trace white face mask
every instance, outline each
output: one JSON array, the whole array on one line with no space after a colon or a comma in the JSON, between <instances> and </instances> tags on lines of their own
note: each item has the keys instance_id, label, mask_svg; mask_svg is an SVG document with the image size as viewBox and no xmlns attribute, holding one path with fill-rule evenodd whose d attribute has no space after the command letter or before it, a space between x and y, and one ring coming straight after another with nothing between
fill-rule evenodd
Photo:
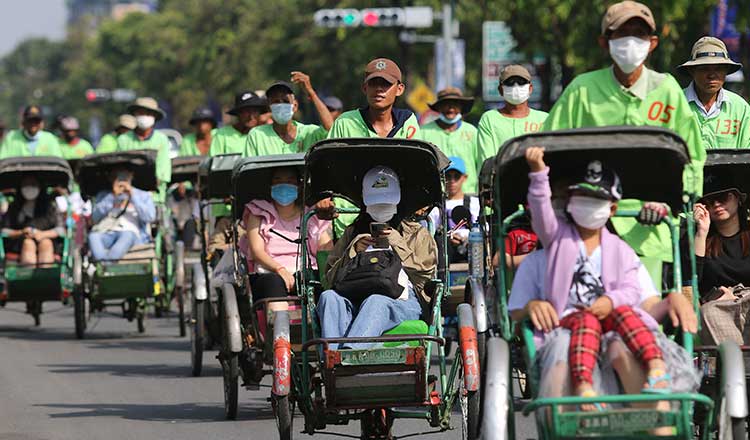
<instances>
[{"instance_id":1,"label":"white face mask","mask_svg":"<svg viewBox=\"0 0 750 440\"><path fill-rule=\"evenodd\" d=\"M609 51L611 56L614 61L623 72L628 74L632 72L644 63L649 53L650 45L650 41L635 37L629 36L611 40L609 40Z\"/></svg>"},{"instance_id":2,"label":"white face mask","mask_svg":"<svg viewBox=\"0 0 750 440\"><path fill-rule=\"evenodd\" d=\"M40 193L40 188L35 185L27 185L21 187L21 194L25 200L36 200Z\"/></svg>"},{"instance_id":3,"label":"white face mask","mask_svg":"<svg viewBox=\"0 0 750 440\"><path fill-rule=\"evenodd\" d=\"M530 95L530 84L524 84L526 85L502 86L503 92L503 97L509 104L517 105L527 101Z\"/></svg>"},{"instance_id":4,"label":"white face mask","mask_svg":"<svg viewBox=\"0 0 750 440\"><path fill-rule=\"evenodd\" d=\"M136 123L138 128L144 130L151 128L154 125L155 121L155 117L151 115L138 115L140 116L136 116Z\"/></svg>"},{"instance_id":5,"label":"white face mask","mask_svg":"<svg viewBox=\"0 0 750 440\"><path fill-rule=\"evenodd\" d=\"M567 212L570 213L576 224L584 228L592 230L601 229L606 223L610 216L612 201L584 196L571 196L567 206Z\"/></svg>"},{"instance_id":6,"label":"white face mask","mask_svg":"<svg viewBox=\"0 0 750 440\"><path fill-rule=\"evenodd\" d=\"M393 204L374 204L366 207L366 211L374 221L379 222L387 222L391 220L397 212L397 205Z\"/></svg>"}]
</instances>

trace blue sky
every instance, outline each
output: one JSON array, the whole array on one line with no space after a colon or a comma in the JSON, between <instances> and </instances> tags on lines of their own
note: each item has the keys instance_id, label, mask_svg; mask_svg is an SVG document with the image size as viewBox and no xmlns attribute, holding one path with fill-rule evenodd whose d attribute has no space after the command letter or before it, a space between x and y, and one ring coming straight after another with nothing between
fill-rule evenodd
<instances>
[{"instance_id":1,"label":"blue sky","mask_svg":"<svg viewBox=\"0 0 750 440\"><path fill-rule=\"evenodd\" d=\"M67 15L65 0L0 0L0 56L7 54L21 41L30 37L45 37L57 40L64 38Z\"/></svg>"}]
</instances>

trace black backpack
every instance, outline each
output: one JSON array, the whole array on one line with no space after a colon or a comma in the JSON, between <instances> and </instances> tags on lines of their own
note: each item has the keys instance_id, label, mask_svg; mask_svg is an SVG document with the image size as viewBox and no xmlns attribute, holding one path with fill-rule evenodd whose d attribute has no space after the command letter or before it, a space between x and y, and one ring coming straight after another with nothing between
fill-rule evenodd
<instances>
[{"instance_id":1,"label":"black backpack","mask_svg":"<svg viewBox=\"0 0 750 440\"><path fill-rule=\"evenodd\" d=\"M380 294L395 299L401 296L404 287L398 284L399 273L402 269L402 263L398 255L392 249L379 249L370 251L361 252L351 259L338 272L332 289L357 305L373 294Z\"/></svg>"}]
</instances>

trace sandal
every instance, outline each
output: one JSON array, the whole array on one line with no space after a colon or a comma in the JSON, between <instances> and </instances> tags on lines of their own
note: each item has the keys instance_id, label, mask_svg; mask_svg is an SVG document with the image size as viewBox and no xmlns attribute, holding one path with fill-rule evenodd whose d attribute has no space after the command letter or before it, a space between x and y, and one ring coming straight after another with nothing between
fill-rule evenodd
<instances>
[{"instance_id":1,"label":"sandal","mask_svg":"<svg viewBox=\"0 0 750 440\"><path fill-rule=\"evenodd\" d=\"M671 393L671 387L669 384L671 381L671 375L663 369L655 369L647 375L647 382L646 386L642 389L642 393L647 394L666 394ZM667 386L659 388L655 386L660 382L665 382L668 384Z\"/></svg>"},{"instance_id":2,"label":"sandal","mask_svg":"<svg viewBox=\"0 0 750 440\"><path fill-rule=\"evenodd\" d=\"M593 405L596 409L596 411L601 412L608 409L607 404L603 403L586 403L588 404L579 405L579 411L587 411L583 409L583 405ZM587 390L580 394L580 397L598 397L598 394L593 390Z\"/></svg>"}]
</instances>

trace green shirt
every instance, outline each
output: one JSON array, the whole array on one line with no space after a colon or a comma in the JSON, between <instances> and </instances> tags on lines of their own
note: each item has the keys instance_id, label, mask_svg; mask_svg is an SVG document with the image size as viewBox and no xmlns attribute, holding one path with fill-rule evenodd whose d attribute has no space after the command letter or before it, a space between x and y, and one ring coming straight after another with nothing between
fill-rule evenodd
<instances>
[{"instance_id":1,"label":"green shirt","mask_svg":"<svg viewBox=\"0 0 750 440\"><path fill-rule=\"evenodd\" d=\"M195 133L189 133L183 137L180 147L179 156L198 156L203 154L200 151L197 146L197 137ZM213 146L213 139L216 134L217 129L211 129L211 137L212 141L210 145ZM210 146L209 150L210 153Z\"/></svg>"},{"instance_id":2,"label":"green shirt","mask_svg":"<svg viewBox=\"0 0 750 440\"><path fill-rule=\"evenodd\" d=\"M96 148L96 153L109 153L117 151L117 135L114 133L107 133L101 138Z\"/></svg>"},{"instance_id":3,"label":"green shirt","mask_svg":"<svg viewBox=\"0 0 750 440\"><path fill-rule=\"evenodd\" d=\"M240 132L231 125L226 125L216 130L212 135L212 140L209 152L209 156L213 156L221 154L234 154L232 153L242 154L245 150L247 135Z\"/></svg>"},{"instance_id":4,"label":"green shirt","mask_svg":"<svg viewBox=\"0 0 750 440\"><path fill-rule=\"evenodd\" d=\"M73 146L61 140L60 142L63 158L68 159L78 159L90 154L94 154L94 150L91 144L85 139L79 138L77 144Z\"/></svg>"},{"instance_id":5,"label":"green shirt","mask_svg":"<svg viewBox=\"0 0 750 440\"><path fill-rule=\"evenodd\" d=\"M461 189L466 193L473 194L477 193L478 187L478 175L477 170L479 166L477 163L477 128L465 121L461 121L457 129L453 131L449 131L445 130L438 125L437 121L433 121L421 127L418 136L419 139L429 142L439 147L446 156L456 156L461 158L465 162L467 177Z\"/></svg>"},{"instance_id":6,"label":"green shirt","mask_svg":"<svg viewBox=\"0 0 750 440\"><path fill-rule=\"evenodd\" d=\"M355 109L343 113L337 118L328 134L328 138L378 137L378 135L364 120L359 109ZM392 137L394 138L419 139L419 135L420 129L416 117L412 113ZM345 229L349 225L357 218L357 214L341 214L334 221L334 233L337 238L342 236ZM356 206L343 199L336 199L336 203L338 207L347 208L356 208Z\"/></svg>"},{"instance_id":7,"label":"green shirt","mask_svg":"<svg viewBox=\"0 0 750 440\"><path fill-rule=\"evenodd\" d=\"M366 137L379 137L377 133L371 129L369 124L366 123L362 117L359 109L355 109L341 114L335 121L328 134L328 138L343 138ZM419 133L420 129L416 117L412 113L399 130L391 137L410 139L414 138L419 139Z\"/></svg>"},{"instance_id":8,"label":"green shirt","mask_svg":"<svg viewBox=\"0 0 750 440\"><path fill-rule=\"evenodd\" d=\"M156 162L156 178L163 184L169 183L171 179L171 162L169 148L170 145L167 136L157 130L153 130L149 138L141 140L134 131L122 134L118 138L118 146L117 151L126 151L144 149L154 149L158 151Z\"/></svg>"},{"instance_id":9,"label":"green shirt","mask_svg":"<svg viewBox=\"0 0 750 440\"><path fill-rule=\"evenodd\" d=\"M700 129L681 88L671 75L659 73L644 68L642 75L630 90L625 89L615 78L611 67L578 75L564 91L551 110L542 130L553 130L573 128L626 125L639 126L654 126L672 130L685 140L691 160L690 164L686 167L683 180L686 189L691 189L698 194L702 194L702 170L706 155L701 139Z\"/></svg>"},{"instance_id":10,"label":"green shirt","mask_svg":"<svg viewBox=\"0 0 750 440\"><path fill-rule=\"evenodd\" d=\"M691 109L696 116L700 128L703 145L706 149L717 148L750 148L750 105L741 96L722 88L720 100L713 105L720 105L720 111L707 117L696 101L697 97L692 84L684 90Z\"/></svg>"},{"instance_id":11,"label":"green shirt","mask_svg":"<svg viewBox=\"0 0 750 440\"><path fill-rule=\"evenodd\" d=\"M37 133L37 141L33 153L30 145L30 141L23 133L22 129L12 130L6 134L0 147L0 159L11 157L28 156L52 156L63 157L63 153L60 147L58 139L56 136L49 132L41 130Z\"/></svg>"},{"instance_id":12,"label":"green shirt","mask_svg":"<svg viewBox=\"0 0 750 440\"><path fill-rule=\"evenodd\" d=\"M658 73L645 68L639 80L629 89L624 88L614 77L613 71L611 67L579 75L571 82L551 110L543 128L547 130L617 125L654 126L673 130L685 140L691 160L683 175L684 187L702 194L702 170L706 155L702 145L699 126L680 87L671 75ZM666 227L646 228L638 226L635 218L613 218L611 220L617 231L640 256L660 259L667 262L672 261L670 234Z\"/></svg>"},{"instance_id":13,"label":"green shirt","mask_svg":"<svg viewBox=\"0 0 750 440\"><path fill-rule=\"evenodd\" d=\"M478 151L477 156L477 167L479 171L485 160L496 155L503 144L508 140L523 134L536 132L541 130L543 124L547 117L548 113L530 108L530 112L526 117L520 118L514 118L503 115L499 110L493 109L486 112L481 117L477 127L478 134L477 147Z\"/></svg>"},{"instance_id":14,"label":"green shirt","mask_svg":"<svg viewBox=\"0 0 750 440\"><path fill-rule=\"evenodd\" d=\"M327 132L317 125L311 124L304 124L294 121L293 122L297 132L295 138L291 143L287 143L276 133L272 124L258 126L252 129L248 134L243 156L249 157L282 154L288 154L306 152L315 142L326 138Z\"/></svg>"}]
</instances>

